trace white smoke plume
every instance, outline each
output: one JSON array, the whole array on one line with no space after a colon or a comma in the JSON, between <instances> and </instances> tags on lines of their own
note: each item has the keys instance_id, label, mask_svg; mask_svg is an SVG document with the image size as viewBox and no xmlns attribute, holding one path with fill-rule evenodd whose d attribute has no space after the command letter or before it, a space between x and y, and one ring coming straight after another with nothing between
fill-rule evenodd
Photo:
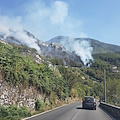
<instances>
[{"instance_id":1,"label":"white smoke plume","mask_svg":"<svg viewBox=\"0 0 120 120\"><path fill-rule=\"evenodd\" d=\"M73 38L67 37L61 41L60 42L67 50L71 52L75 52L78 56L80 56L81 59L84 65L90 64L89 63L91 59L93 61L92 53L93 49L91 46L90 42L84 39L80 40L76 40Z\"/></svg>"},{"instance_id":2,"label":"white smoke plume","mask_svg":"<svg viewBox=\"0 0 120 120\"><path fill-rule=\"evenodd\" d=\"M36 42L36 41L37 40L32 37L28 36L25 32L26 31L21 30L19 31L18 31L14 33L13 32L13 36L23 44L24 44L31 48L35 48L39 53L41 52L40 48Z\"/></svg>"},{"instance_id":3,"label":"white smoke plume","mask_svg":"<svg viewBox=\"0 0 120 120\"><path fill-rule=\"evenodd\" d=\"M5 16L0 16L1 23L0 24L0 33L1 39L6 40L7 37L13 37L18 41L19 41L20 44L26 45L31 48L35 48L40 54L40 50L41 51L39 46L37 45L36 40L35 38L34 40L34 38L27 35L27 34L23 29L21 24L20 23L20 19L16 18L9 18Z\"/></svg>"}]
</instances>

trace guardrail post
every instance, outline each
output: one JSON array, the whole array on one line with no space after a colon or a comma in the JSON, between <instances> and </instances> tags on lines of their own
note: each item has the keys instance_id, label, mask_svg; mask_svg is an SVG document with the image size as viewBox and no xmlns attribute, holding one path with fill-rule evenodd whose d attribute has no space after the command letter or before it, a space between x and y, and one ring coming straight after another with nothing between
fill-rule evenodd
<instances>
[{"instance_id":1,"label":"guardrail post","mask_svg":"<svg viewBox=\"0 0 120 120\"><path fill-rule=\"evenodd\" d=\"M106 102L106 70L104 68L104 102Z\"/></svg>"}]
</instances>

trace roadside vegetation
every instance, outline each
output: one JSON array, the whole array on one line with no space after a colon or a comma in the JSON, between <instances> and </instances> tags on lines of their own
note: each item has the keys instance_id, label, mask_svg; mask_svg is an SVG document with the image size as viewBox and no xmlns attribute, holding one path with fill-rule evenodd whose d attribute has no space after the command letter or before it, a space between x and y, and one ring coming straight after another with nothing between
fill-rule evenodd
<instances>
[{"instance_id":1,"label":"roadside vegetation","mask_svg":"<svg viewBox=\"0 0 120 120\"><path fill-rule=\"evenodd\" d=\"M101 83L103 84L104 83L103 79L104 81L104 70L106 70L106 84L107 92L106 90L107 94L106 92L107 98L107 102L111 104L114 104L115 100L119 106L120 102L120 55L115 53L105 53L103 54L97 54L93 56L95 60L93 64L87 69L86 73L90 76L91 76ZM101 94L102 96L104 95L102 94Z\"/></svg>"},{"instance_id":2,"label":"roadside vegetation","mask_svg":"<svg viewBox=\"0 0 120 120\"><path fill-rule=\"evenodd\" d=\"M84 95L88 95L92 94L96 97L96 93L92 89L95 83L84 73L79 69L74 68L70 67L66 68L66 67L59 65L61 66L58 65L56 70L52 70L51 67L50 69L46 63L38 64L31 58L28 54L24 55L21 54L21 49L25 50L24 49L24 47L22 48L16 45L5 45L1 43L0 44L0 52L1 50L0 57L0 70L5 80L11 85L17 85L21 84L24 86L30 85L34 86L40 91L46 95L46 97L50 97L50 95L54 93L55 97L56 97L60 100L65 100L68 96L72 96L72 91L76 91L76 95L74 96L83 97ZM81 89L80 91L77 89ZM84 79L82 78L83 76L84 78ZM79 86L76 85L78 84Z\"/></svg>"},{"instance_id":3,"label":"roadside vegetation","mask_svg":"<svg viewBox=\"0 0 120 120\"><path fill-rule=\"evenodd\" d=\"M12 105L8 107L3 107L5 106L0 105L0 120L21 120L19 119L31 116L31 113L30 112L27 108L23 106L19 108L15 105Z\"/></svg>"},{"instance_id":4,"label":"roadside vegetation","mask_svg":"<svg viewBox=\"0 0 120 120\"><path fill-rule=\"evenodd\" d=\"M51 69L45 61L40 64L36 63L33 59L32 53L33 55L36 51L35 49L31 49L25 46L21 46L13 44L13 45L6 44L0 43L0 72L4 78L5 82L6 81L12 86L18 85L22 84L23 87L30 86L35 86L37 90L44 94L49 100L49 104L44 103L38 99L36 100L35 105L35 110L39 112L41 112L49 109L53 107L53 106L57 106L56 101L56 100L61 101L59 105L63 102L67 100L70 96L72 99L76 98L80 99L84 97L85 95L90 96L90 95L95 97L98 98L103 95L103 84L104 72L103 74L104 69L106 70L107 78L107 100L108 102L113 104L114 100L120 101L120 73L112 73L111 70L111 66L114 65L118 67L117 69L120 70L120 55L112 53L106 54L99 54L92 56L94 57L94 61L90 67L85 67L87 68L81 67L66 67L64 66L62 61L54 59L51 60L54 65L57 65L56 69ZM25 107L17 108L17 106L12 106L6 107L0 106L0 113L2 117L2 120L6 120L9 119L14 120L14 117L17 117L19 119L22 117L26 117L31 115L31 113ZM31 53L30 54L26 51L31 51ZM74 62L73 66L77 66ZM26 114L23 114L23 110L24 112ZM12 115L11 113L12 110Z\"/></svg>"}]
</instances>

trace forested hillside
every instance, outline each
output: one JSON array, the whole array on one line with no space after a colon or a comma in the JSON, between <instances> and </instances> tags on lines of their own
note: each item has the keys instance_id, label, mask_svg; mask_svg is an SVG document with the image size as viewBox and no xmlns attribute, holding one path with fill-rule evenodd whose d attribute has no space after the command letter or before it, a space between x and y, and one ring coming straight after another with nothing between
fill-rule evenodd
<instances>
[{"instance_id":1,"label":"forested hillside","mask_svg":"<svg viewBox=\"0 0 120 120\"><path fill-rule=\"evenodd\" d=\"M38 111L45 111L42 109L48 107L48 109L58 104L56 101L62 101L60 102L68 101L69 98L73 99L76 98L80 100L81 99L86 95L91 95L97 98L102 97L103 97L104 92L103 94L104 89L103 85L104 75L104 70L106 70L107 95L107 102L111 103L113 104L115 99L119 104L120 98L120 55L116 53L111 52L95 54L93 56L94 60L91 65L90 67L84 67L77 65L73 60L73 63L68 66L64 66L63 61L57 58L46 58L43 56L38 55L41 61L37 62L35 56L39 54L37 52L35 49L29 48L26 46L13 44L3 43L0 42L0 74L8 84L12 87L22 85L24 90L28 86L34 86L37 91L39 91L40 94L44 94L44 99L45 101L42 101L38 98L34 98L36 99L35 106L35 110ZM7 116L9 119L9 109L18 109L17 106L10 106L12 107L6 109L2 105L1 107L2 109L1 113L6 111ZM20 111L25 110L27 115L23 115L19 114L17 118L21 117L30 116L31 113L28 112L26 108L20 108ZM48 99L47 103L46 104L46 98ZM75 66L77 67L72 67Z\"/></svg>"},{"instance_id":2,"label":"forested hillside","mask_svg":"<svg viewBox=\"0 0 120 120\"><path fill-rule=\"evenodd\" d=\"M120 55L115 53L104 53L102 54L96 54L94 55L94 59L95 59L92 65L87 69L86 73L90 76L94 77L97 80L101 82L99 83L103 83L104 74L104 70L106 70L106 76L107 92L107 102L111 103L112 104L115 102L113 101L117 101L118 104L120 104Z\"/></svg>"},{"instance_id":3,"label":"forested hillside","mask_svg":"<svg viewBox=\"0 0 120 120\"><path fill-rule=\"evenodd\" d=\"M49 66L48 62L44 60L40 63L39 64L35 62L35 59L33 59L33 55L36 53L36 49L31 49L25 46L17 45L13 44L13 45L8 44L0 43L0 73L3 77L6 82L12 87L18 85L22 85L24 89L28 86L34 86L40 93L45 95L45 98L48 98L49 102L49 103L46 104L49 106L55 106L56 102L56 100L63 101L67 100L70 96L71 99L76 98L77 98L81 99L83 96L88 95L92 95L96 97L100 96L102 92L102 87L100 83L96 81L94 81L83 71L87 70L83 68L67 67L58 64L57 66L47 67ZM36 110L40 110L41 108L39 103L41 103L44 101L40 101L39 98L36 98L38 104L35 103L35 108ZM27 51L31 51L32 52L27 52ZM45 103L44 106L46 105Z\"/></svg>"},{"instance_id":4,"label":"forested hillside","mask_svg":"<svg viewBox=\"0 0 120 120\"><path fill-rule=\"evenodd\" d=\"M69 94L73 88L77 90L77 87L75 87L76 83L80 83L81 87L80 87L84 94L79 96L83 97L85 94L95 94L92 90L92 92L88 90L91 88L92 88L93 82L85 73L80 70L82 69L69 67L67 69L66 67L59 65L61 66L58 65L56 70L54 71L49 67L48 66L46 62L44 62L41 64L36 63L29 54L25 55L22 55L21 53L21 49L25 50L24 49L24 46L10 45L8 44L6 45L2 43L0 43L0 52L1 50L0 57L0 68L1 72L4 77L5 80L11 84L9 85L14 85L23 84L24 86L31 85L36 86L37 89L49 96L51 92L54 92L59 93L59 97L60 99L64 99L69 96ZM88 93L85 91L89 91L90 92ZM89 89L86 89L87 86ZM84 77L84 79L81 78ZM84 86L84 90L83 88Z\"/></svg>"}]
</instances>

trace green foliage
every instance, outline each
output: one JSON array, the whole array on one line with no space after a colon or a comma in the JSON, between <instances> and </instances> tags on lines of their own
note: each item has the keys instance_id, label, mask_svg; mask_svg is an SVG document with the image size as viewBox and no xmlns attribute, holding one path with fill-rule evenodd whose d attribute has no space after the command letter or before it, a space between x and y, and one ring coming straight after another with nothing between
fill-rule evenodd
<instances>
[{"instance_id":1,"label":"green foliage","mask_svg":"<svg viewBox=\"0 0 120 120\"><path fill-rule=\"evenodd\" d=\"M37 99L35 103L35 110L39 111L43 105L43 102L38 99Z\"/></svg>"},{"instance_id":2,"label":"green foliage","mask_svg":"<svg viewBox=\"0 0 120 120\"><path fill-rule=\"evenodd\" d=\"M49 100L51 105L55 104L55 100L57 99L56 93L55 92L51 92L50 97L50 99Z\"/></svg>"},{"instance_id":3,"label":"green foliage","mask_svg":"<svg viewBox=\"0 0 120 120\"><path fill-rule=\"evenodd\" d=\"M51 63L54 65L64 65L63 61L61 59L55 58L54 59L50 59Z\"/></svg>"},{"instance_id":4,"label":"green foliage","mask_svg":"<svg viewBox=\"0 0 120 120\"><path fill-rule=\"evenodd\" d=\"M98 54L94 55L95 60L96 59L99 59L108 63L112 65L115 65L120 66L120 55L115 53L106 53L102 54Z\"/></svg>"},{"instance_id":5,"label":"green foliage","mask_svg":"<svg viewBox=\"0 0 120 120\"><path fill-rule=\"evenodd\" d=\"M106 76L107 92L107 102L112 103L112 105L114 100L116 100L119 104L120 102L119 103L120 95L120 83L119 85L120 77L120 72L116 73L118 72L112 72L112 66L116 66L119 71L120 71L120 55L115 53L105 53L103 54L98 54L94 55L94 60L95 58L94 62L91 67L87 69L86 73L90 76L94 78L101 83L98 84L100 85L94 86L94 90L95 89L97 95L100 94L103 96L104 92L102 91L104 90L103 88L104 72L104 68L106 71Z\"/></svg>"},{"instance_id":6,"label":"green foliage","mask_svg":"<svg viewBox=\"0 0 120 120\"><path fill-rule=\"evenodd\" d=\"M87 79L84 82L81 78L81 76L85 76L81 70L79 69L72 68L58 67L58 70L55 70L55 71L51 69L45 64L38 64L34 62L30 55L28 56L27 52L28 50L34 52L25 46L18 46L14 44L13 46L11 45L5 45L1 43L0 44L0 50L2 51L0 54L0 69L3 74L6 81L13 85L23 84L25 86L30 85L34 86L43 93L45 93L47 97L49 97L51 104L54 104L56 98L58 98L60 100L64 100L69 96L78 97L76 96L81 97L85 95L88 95L94 93L91 90L94 85L94 84L91 80ZM51 60L52 63L58 65L63 65L62 61L61 60L56 58ZM69 63L74 65L72 66L76 66L74 62L72 61ZM25 56L21 54L23 51L26 52ZM36 110L39 110L39 105L37 105ZM37 104L40 102L38 101L36 102L39 102L35 104ZM76 95L73 94L75 93Z\"/></svg>"},{"instance_id":7,"label":"green foliage","mask_svg":"<svg viewBox=\"0 0 120 120\"><path fill-rule=\"evenodd\" d=\"M21 55L19 49L15 49L17 48L13 46L8 46L1 43L0 44L0 51L3 51L0 54L0 70L2 73L6 81L13 85L23 84L24 86L29 85L36 86L36 88L42 92L47 94L49 95L52 90L55 90L56 85L56 79L57 81L55 74L53 72L47 65L43 64L40 65L34 62L34 60L27 55L28 56L25 56Z\"/></svg>"},{"instance_id":8,"label":"green foliage","mask_svg":"<svg viewBox=\"0 0 120 120\"><path fill-rule=\"evenodd\" d=\"M96 93L95 90L96 89L98 88L94 88L98 86L98 84L94 85L96 84L90 79L89 78L89 77L78 68L77 69L75 68L71 68L59 67L59 70L62 75L64 79L64 82L66 82L68 90L69 96L74 97L72 98L76 97L80 97L79 98L86 96L84 95L92 95L96 96L98 95L99 97L100 93ZM85 79L83 81L82 77L83 75Z\"/></svg>"},{"instance_id":9,"label":"green foliage","mask_svg":"<svg viewBox=\"0 0 120 120\"><path fill-rule=\"evenodd\" d=\"M103 95L103 84L104 72L103 74L104 69L106 69L107 79L107 88L108 88L107 92L108 96L107 98L109 102L112 102L114 98L118 100L120 99L120 84L118 84L120 79L120 73L112 73L111 70L112 65L114 65L118 66L118 70L120 70L120 55L112 53L102 54L98 54L93 56L94 58L94 62L89 68L75 67L78 66L74 61L65 60L67 65L70 66L76 66L74 67L66 67L61 65L63 65L63 61L57 58L53 59L51 59L51 62L55 65L57 65L57 68L53 68L53 69L49 68L47 64L43 63L41 64L37 64L33 59L32 53L33 55L36 51L35 49L31 49L25 46L9 45L7 45L0 43L0 72L3 76L6 81L11 85L17 85L21 84L24 86L29 86L27 85L35 86L40 92L44 94L48 97L51 104L55 104L55 100L57 99L62 100L64 101L67 97L71 97L73 98L78 97L80 98L85 96L86 95L99 96ZM36 110L40 110L42 106L42 105L41 101L37 99L35 105ZM21 108L21 113L20 111L16 113L14 111L13 114L19 117L19 115L24 117L25 116L23 111L25 110L26 112L26 109ZM9 116L9 112L5 109L7 108L2 108L3 113L2 116ZM16 112L18 108L13 107L14 109L9 108L11 111L16 109ZM112 92L111 86L115 89ZM26 51L31 51L31 55Z\"/></svg>"},{"instance_id":10,"label":"green foliage","mask_svg":"<svg viewBox=\"0 0 120 120\"><path fill-rule=\"evenodd\" d=\"M63 65L66 65L66 66L71 66L71 67L79 67L82 66L82 62L79 61L80 63L79 64L73 60L70 60L69 58L64 58L64 60L63 59L58 59L58 58L51 58L51 59L49 58L49 60L53 65L60 65L63 66ZM81 64L80 64L81 63Z\"/></svg>"},{"instance_id":11,"label":"green foliage","mask_svg":"<svg viewBox=\"0 0 120 120\"><path fill-rule=\"evenodd\" d=\"M1 104L0 106L0 120L20 120L22 118L31 116L31 114L27 109L26 107L22 107L18 108L17 106L13 105L12 105L8 107L3 107Z\"/></svg>"},{"instance_id":12,"label":"green foliage","mask_svg":"<svg viewBox=\"0 0 120 120\"><path fill-rule=\"evenodd\" d=\"M116 101L118 101L116 102L120 104L120 100L119 102L120 96L120 81L119 83L120 79L116 79L110 80L112 79L107 79L107 100L108 102L113 104L115 100Z\"/></svg>"}]
</instances>

